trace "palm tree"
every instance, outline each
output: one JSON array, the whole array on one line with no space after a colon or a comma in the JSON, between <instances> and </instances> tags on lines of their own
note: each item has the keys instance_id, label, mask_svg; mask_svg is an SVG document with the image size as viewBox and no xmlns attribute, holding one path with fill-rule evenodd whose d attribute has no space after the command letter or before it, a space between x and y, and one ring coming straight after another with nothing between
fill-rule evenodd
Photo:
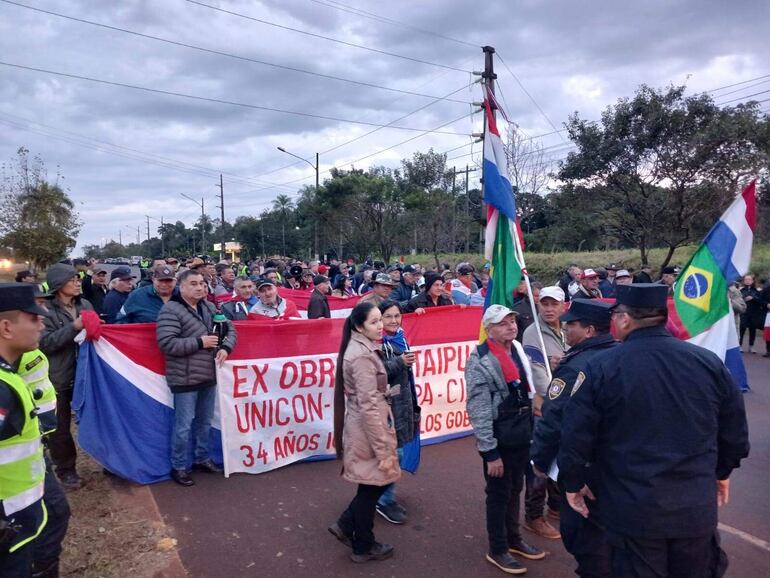
<instances>
[{"instance_id":1,"label":"palm tree","mask_svg":"<svg viewBox=\"0 0 770 578\"><path fill-rule=\"evenodd\" d=\"M285 224L288 213L294 209L294 202L287 194L279 194L274 200L272 206L274 211L281 215L282 239L282 256L286 257L285 234Z\"/></svg>"}]
</instances>

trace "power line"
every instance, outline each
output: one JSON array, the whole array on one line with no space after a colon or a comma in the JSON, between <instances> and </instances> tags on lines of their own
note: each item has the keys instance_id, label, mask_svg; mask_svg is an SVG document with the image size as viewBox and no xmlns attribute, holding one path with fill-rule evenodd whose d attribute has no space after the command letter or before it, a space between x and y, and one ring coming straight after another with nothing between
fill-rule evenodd
<instances>
[{"instance_id":1,"label":"power line","mask_svg":"<svg viewBox=\"0 0 770 578\"><path fill-rule=\"evenodd\" d=\"M269 181L248 178L237 175L166 157L82 135L71 131L15 115L0 112L0 117L5 116L13 120L0 118L0 122L18 129L67 142L74 145L141 162L175 170L189 174L193 174L208 177L213 177L221 173L228 175L229 179L243 184L258 185L269 184ZM29 123L44 128L40 129L23 125L22 122ZM116 151L99 145L121 149ZM128 151L128 153L120 152L120 150Z\"/></svg>"},{"instance_id":2,"label":"power line","mask_svg":"<svg viewBox=\"0 0 770 578\"><path fill-rule=\"evenodd\" d=\"M343 45L405 60L465 73L470 73L470 71L447 65L420 59L378 49L314 33L254 17L201 2L198 0L185 0L188 2L194 4L220 12L277 28L325 40Z\"/></svg>"},{"instance_id":3,"label":"power line","mask_svg":"<svg viewBox=\"0 0 770 578\"><path fill-rule=\"evenodd\" d=\"M131 35L189 49L220 56L276 68L357 85L399 93L407 95L441 100L442 98L432 95L394 88L337 76L270 62L249 57L234 54L155 36L115 26L105 24L34 7L9 0L0 0L4 3L69 20ZM465 104L470 104L469 102L456 99L446 99L444 100Z\"/></svg>"},{"instance_id":4,"label":"power line","mask_svg":"<svg viewBox=\"0 0 770 578\"><path fill-rule=\"evenodd\" d=\"M426 129L412 127L390 126L369 122L315 114L298 111L293 111L258 105L182 93L134 85L68 73L0 61L0 65L31 71L44 73L58 76L125 88L200 101L265 111L338 122L417 132L422 132ZM458 136L468 136L448 131L430 131L439 134L446 134Z\"/></svg>"},{"instance_id":5,"label":"power line","mask_svg":"<svg viewBox=\"0 0 770 578\"><path fill-rule=\"evenodd\" d=\"M770 78L770 74L742 81L727 85L712 89L703 91L707 93L714 92L727 88L730 88L762 79Z\"/></svg>"},{"instance_id":6,"label":"power line","mask_svg":"<svg viewBox=\"0 0 770 578\"><path fill-rule=\"evenodd\" d=\"M443 123L432 130L428 130L423 133L392 145L354 160L337 163L338 166L351 165L378 155L413 141L439 129L464 119L470 115L466 114L447 122ZM302 181L312 177L316 174L314 173L311 175L305 176L282 183L280 185L287 185ZM255 193L270 189L271 187L267 186L258 189L236 193L239 195ZM329 173L332 169L326 169L320 172L323 174Z\"/></svg>"},{"instance_id":7,"label":"power line","mask_svg":"<svg viewBox=\"0 0 770 578\"><path fill-rule=\"evenodd\" d=\"M721 98L726 96L744 91L766 83L770 82L770 78L752 84L750 84L741 88L717 95L716 98Z\"/></svg>"},{"instance_id":8,"label":"power line","mask_svg":"<svg viewBox=\"0 0 770 578\"><path fill-rule=\"evenodd\" d=\"M770 89L752 94L739 97L718 103L717 102L718 106L723 106L723 105L757 96L770 92Z\"/></svg>"},{"instance_id":9,"label":"power line","mask_svg":"<svg viewBox=\"0 0 770 578\"><path fill-rule=\"evenodd\" d=\"M332 152L369 136L382 129L407 118L427 108L440 101L442 99L437 99L418 108L400 117L381 127L376 128L370 131L327 149L318 152L319 155L325 154ZM295 161L267 172L255 175L255 178L269 175L291 167L301 163L299 161ZM450 96L468 87L465 85L445 95Z\"/></svg>"},{"instance_id":10,"label":"power line","mask_svg":"<svg viewBox=\"0 0 770 578\"><path fill-rule=\"evenodd\" d=\"M310 0L313 2L319 4L338 10L353 14L395 26L398 26L409 30L418 32L474 48L480 47L476 44L421 28L393 19L375 14L334 0L328 0L325 2L321 0Z\"/></svg>"},{"instance_id":11,"label":"power line","mask_svg":"<svg viewBox=\"0 0 770 578\"><path fill-rule=\"evenodd\" d=\"M525 87L519 78L513 72L502 57L498 51L497 55L500 61L509 73L514 79L525 94L535 106L543 117L555 132L559 130L557 128L538 103ZM563 141L563 136L560 135Z\"/></svg>"}]
</instances>

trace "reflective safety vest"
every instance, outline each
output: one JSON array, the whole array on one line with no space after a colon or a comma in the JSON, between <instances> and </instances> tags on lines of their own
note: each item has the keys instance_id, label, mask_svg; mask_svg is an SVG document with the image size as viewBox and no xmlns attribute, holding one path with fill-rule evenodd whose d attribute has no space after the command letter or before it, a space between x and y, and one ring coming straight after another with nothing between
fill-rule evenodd
<instances>
[{"instance_id":1,"label":"reflective safety vest","mask_svg":"<svg viewBox=\"0 0 770 578\"><path fill-rule=\"evenodd\" d=\"M0 379L16 396L21 402L25 420L20 434L0 441L0 498L6 518L13 520L15 514L28 508L38 510L36 527L22 527L15 543L11 546L9 551L13 552L36 538L47 523L47 512L43 503L45 466L39 424L33 399L24 381L4 363L0 367Z\"/></svg>"},{"instance_id":2,"label":"reflective safety vest","mask_svg":"<svg viewBox=\"0 0 770 578\"><path fill-rule=\"evenodd\" d=\"M39 284L40 289L43 294L47 294L49 291L49 286L47 281L43 281L45 282Z\"/></svg>"},{"instance_id":3,"label":"reflective safety vest","mask_svg":"<svg viewBox=\"0 0 770 578\"><path fill-rule=\"evenodd\" d=\"M36 405L41 434L45 435L53 432L57 428L56 405L56 391L49 377L49 361L43 352L38 349L24 354L21 359L18 370L18 374L26 383Z\"/></svg>"}]
</instances>

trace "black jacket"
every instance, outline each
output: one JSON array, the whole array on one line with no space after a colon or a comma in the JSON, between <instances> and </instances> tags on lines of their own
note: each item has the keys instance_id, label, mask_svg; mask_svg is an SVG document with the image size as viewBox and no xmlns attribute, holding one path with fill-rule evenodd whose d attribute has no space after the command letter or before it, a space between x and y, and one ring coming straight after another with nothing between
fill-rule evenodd
<instances>
[{"instance_id":1,"label":"black jacket","mask_svg":"<svg viewBox=\"0 0 770 578\"><path fill-rule=\"evenodd\" d=\"M523 339L524 331L534 322L536 314L533 314L528 295L519 294L514 300L512 310L518 314L516 318L518 329L516 340L522 343Z\"/></svg>"},{"instance_id":2,"label":"black jacket","mask_svg":"<svg viewBox=\"0 0 770 578\"><path fill-rule=\"evenodd\" d=\"M672 337L662 326L634 330L620 346L596 355L586 365L583 378L576 381L564 413L559 459L560 476L568 492L576 492L586 483L587 464L592 463L599 480L597 496L603 520L609 530L630 536L659 539L692 538L711 535L717 527L716 480L727 478L749 452L748 429L742 395L721 360L712 352Z\"/></svg>"},{"instance_id":3,"label":"black jacket","mask_svg":"<svg viewBox=\"0 0 770 578\"><path fill-rule=\"evenodd\" d=\"M741 293L746 303L746 311L740 317L743 324L750 328L762 329L764 326L765 318L768 311L766 308L766 298L770 298L770 292L767 288L761 291L753 287L744 287L741 288ZM751 299L746 298L751 297Z\"/></svg>"},{"instance_id":4,"label":"black jacket","mask_svg":"<svg viewBox=\"0 0 770 578\"><path fill-rule=\"evenodd\" d=\"M91 304L96 312L101 315L103 312L103 304L108 291L106 286L94 283L93 279L90 275L86 275L82 282L82 294Z\"/></svg>"},{"instance_id":5,"label":"black jacket","mask_svg":"<svg viewBox=\"0 0 770 578\"><path fill-rule=\"evenodd\" d=\"M440 295L438 301L437 305L434 305L433 301L428 297L427 292L423 291L420 293L405 304L402 304L402 309L404 313L410 313L419 308L427 308L439 306L445 306L453 304L452 300L444 295Z\"/></svg>"},{"instance_id":6,"label":"black jacket","mask_svg":"<svg viewBox=\"0 0 770 578\"><path fill-rule=\"evenodd\" d=\"M214 305L205 299L199 302L197 308L193 308L178 295L174 295L163 307L159 313L156 328L156 336L159 349L164 353L166 368L166 381L172 393L181 393L199 390L216 384L216 373L215 362L216 348L204 349L201 337L212 333L214 326L213 317L216 312ZM229 353L234 349L237 338L236 331L231 321L227 320L227 333L220 347Z\"/></svg>"},{"instance_id":7,"label":"black jacket","mask_svg":"<svg viewBox=\"0 0 770 578\"><path fill-rule=\"evenodd\" d=\"M48 302L49 315L44 318L44 328L40 342L40 349L47 355L49 362L49 377L57 391L66 390L73 386L79 347L74 340L79 331L74 328L72 323L74 319L66 308L54 297ZM76 316L80 316L81 310L94 310L89 301L82 298L75 298Z\"/></svg>"},{"instance_id":8,"label":"black jacket","mask_svg":"<svg viewBox=\"0 0 770 578\"><path fill-rule=\"evenodd\" d=\"M388 342L384 342L382 349L384 356L383 361L390 386L400 384L400 393L391 397L391 409L393 414L397 440L397 447L402 447L413 439L419 427L420 417L420 408L417 402L417 395L411 371L403 362L401 358L403 352L396 346Z\"/></svg>"},{"instance_id":9,"label":"black jacket","mask_svg":"<svg viewBox=\"0 0 770 578\"><path fill-rule=\"evenodd\" d=\"M244 307L248 308L250 306L239 299L226 302L221 305L221 312L226 318L232 321L242 321L248 319L248 313L244 308Z\"/></svg>"},{"instance_id":10,"label":"black jacket","mask_svg":"<svg viewBox=\"0 0 770 578\"><path fill-rule=\"evenodd\" d=\"M531 459L540 471L547 473L552 463L557 457L561 440L562 421L564 410L570 400L572 391L579 374L596 354L618 345L611 334L602 334L588 339L570 348L554 371L542 409L542 418L536 423L531 452Z\"/></svg>"},{"instance_id":11,"label":"black jacket","mask_svg":"<svg viewBox=\"0 0 770 578\"><path fill-rule=\"evenodd\" d=\"M308 306L307 315L308 313L308 319L325 318L330 318L331 316L329 307L327 297L317 290L315 288L311 294Z\"/></svg>"}]
</instances>

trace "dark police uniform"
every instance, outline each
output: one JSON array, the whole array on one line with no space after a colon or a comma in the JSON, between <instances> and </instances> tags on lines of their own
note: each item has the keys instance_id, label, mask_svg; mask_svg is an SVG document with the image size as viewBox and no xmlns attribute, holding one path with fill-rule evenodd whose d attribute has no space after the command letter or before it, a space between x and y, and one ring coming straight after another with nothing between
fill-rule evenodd
<instances>
[{"instance_id":1,"label":"dark police uniform","mask_svg":"<svg viewBox=\"0 0 770 578\"><path fill-rule=\"evenodd\" d=\"M575 382L571 399L564 412L561 447L558 462L565 491L575 493L589 482L587 464L591 463L598 480L597 497L610 548L613 575L627 577L677 576L710 577L718 574L724 553L718 548L717 519L717 480L725 480L748 454L748 430L742 396L721 360L710 351L674 338L661 326L635 329L620 346L595 356L586 364L585 377ZM654 284L618 286L617 303L636 308L665 306L667 287Z\"/></svg>"},{"instance_id":2,"label":"dark police uniform","mask_svg":"<svg viewBox=\"0 0 770 578\"><path fill-rule=\"evenodd\" d=\"M571 347L555 370L543 407L543 418L536 423L531 451L532 462L542 472L548 472L552 463L556 460L560 448L563 413L570 400L573 387L588 361L598 354L619 345L610 333L591 337ZM559 483L561 498L560 519L560 531L565 548L574 556L578 564L576 574L584 578L610 577L609 551L596 502L589 502L589 518L585 519L567 504L563 483ZM609 323L611 311L608 304L595 301L577 300L572 302L569 312L562 316L562 321L581 320ZM589 487L595 487L595 483L588 481Z\"/></svg>"}]
</instances>

